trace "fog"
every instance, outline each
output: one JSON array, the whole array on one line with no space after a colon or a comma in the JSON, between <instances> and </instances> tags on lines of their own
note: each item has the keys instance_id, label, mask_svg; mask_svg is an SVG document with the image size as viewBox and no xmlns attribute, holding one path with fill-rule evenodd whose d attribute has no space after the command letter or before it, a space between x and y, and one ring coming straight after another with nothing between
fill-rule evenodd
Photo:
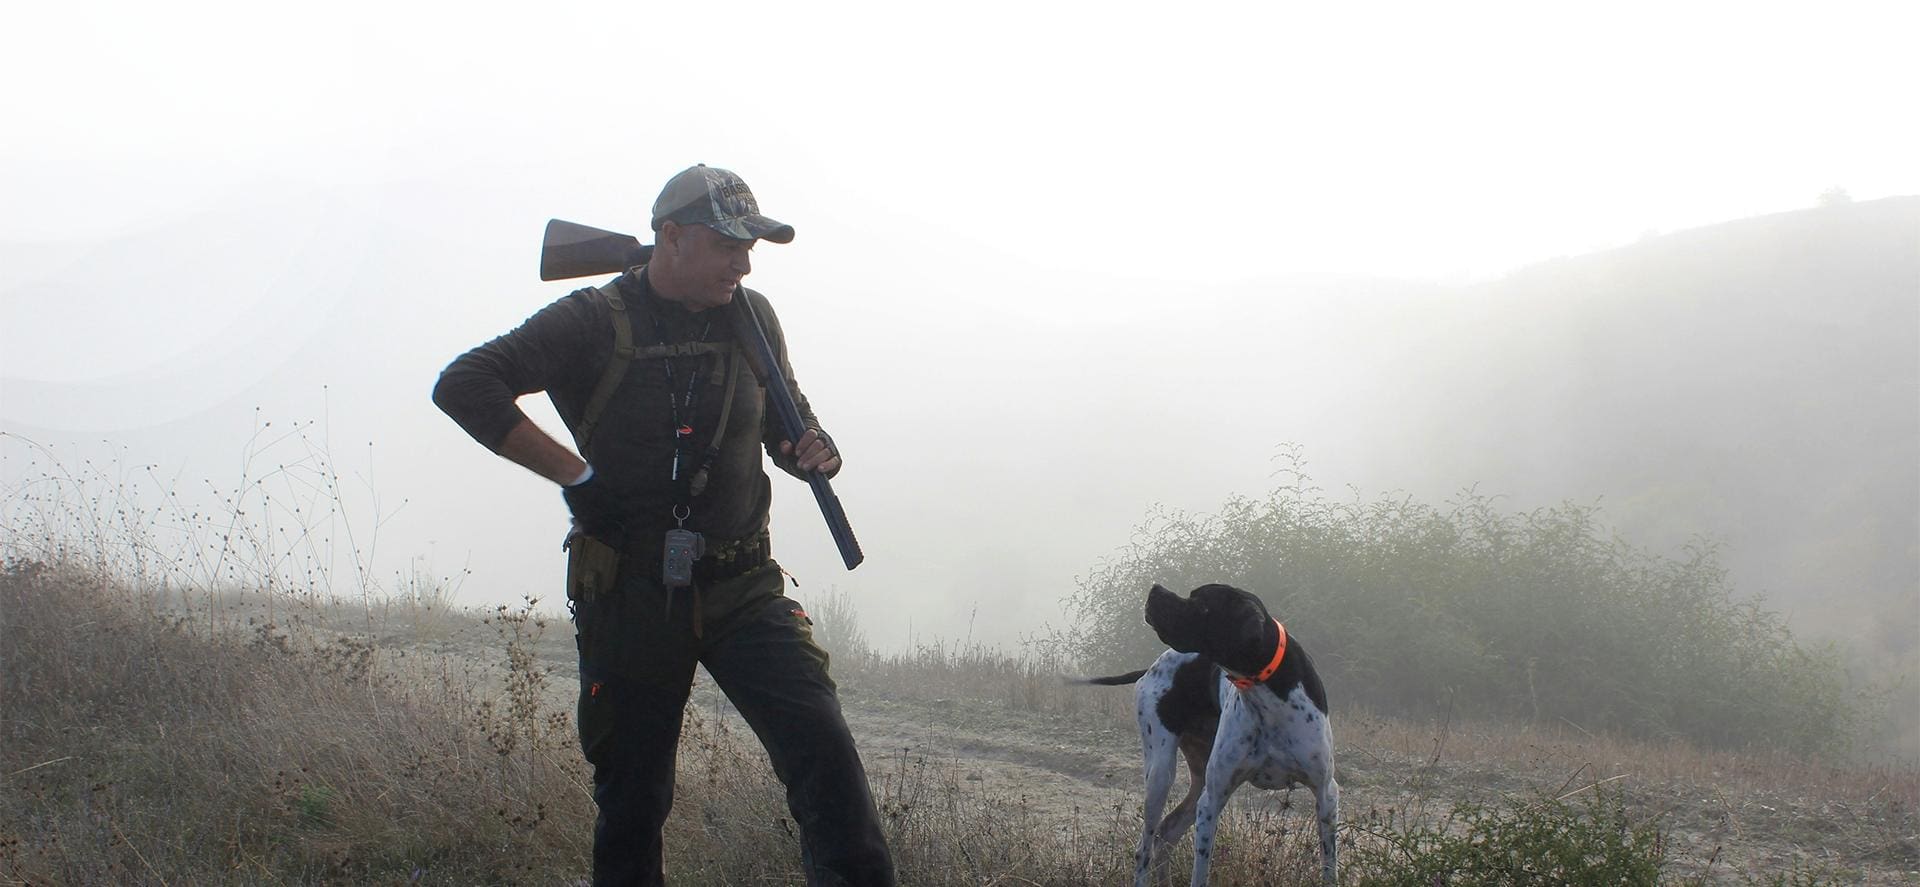
<instances>
[{"instance_id":1,"label":"fog","mask_svg":"<svg viewBox=\"0 0 1920 887\"><path fill-rule=\"evenodd\" d=\"M451 5L335 4L299 16L248 5L120 5L15 11L0 51L0 397L0 429L77 457L151 465L184 496L237 479L260 424L314 422L359 521L378 521L378 576L415 566L459 580L463 604L558 598L565 511L553 487L474 444L427 400L441 366L584 282L537 281L540 230L549 217L638 233L664 179L696 161L737 170L796 241L759 246L749 282L780 309L799 382L847 457L836 484L868 562L845 572L804 485L776 476L775 553L807 593L847 591L879 646L936 638L1012 643L1061 620L1060 599L1155 507L1202 510L1269 489L1279 448L1297 446L1323 489L1406 492L1436 502L1470 484L1527 509L1569 498L1600 502L1629 538L1666 546L1696 535L1725 540L1736 561L1781 543L1697 501L1615 506L1611 467L1645 429L1580 424L1550 441L1494 433L1532 418L1559 426L1582 411L1531 412L1553 389L1606 398L1589 360L1502 325L1515 299L1544 300L1539 322L1563 333L1582 322L1568 286L1526 284L1559 259L1631 250L1671 232L1808 207L1838 187L1856 203L1920 192L1920 132L1907 93L1920 76L1904 14L1888 3L1775 14L1736 4L1612 6L1589 17L1523 4L1294 9L1281 5L970 4L942 13L891 5L851 9L749 3L669 9L622 4L496 14ZM1847 558L1895 564L1894 572L1819 591L1864 596L1856 614L1920 629L1912 521L1920 500L1911 472L1892 479L1890 532L1872 552L1794 559L1806 574ZM1784 466L1800 473L1873 452L1912 453L1911 399L1885 423L1840 427ZM1919 319L1896 311L1881 361L1855 370L1898 398L1920 390ZM1807 582L1749 556L1734 577L1804 619ZM1649 460L1633 481L1685 496L1712 452ZM1880 277L1920 297L1910 212ZM1504 358L1494 376L1455 370L1496 349ZM550 431L560 424L538 395L521 404ZM1487 379L1524 382L1531 398L1503 398ZM259 460L298 458L304 444L283 441ZM15 450L0 467L10 488L25 469Z\"/></svg>"}]
</instances>

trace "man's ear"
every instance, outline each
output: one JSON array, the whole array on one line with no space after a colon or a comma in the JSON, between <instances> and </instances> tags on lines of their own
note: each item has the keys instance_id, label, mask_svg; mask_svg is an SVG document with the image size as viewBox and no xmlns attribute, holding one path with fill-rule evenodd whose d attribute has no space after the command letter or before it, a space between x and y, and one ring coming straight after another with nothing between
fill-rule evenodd
<instances>
[{"instance_id":1,"label":"man's ear","mask_svg":"<svg viewBox=\"0 0 1920 887\"><path fill-rule=\"evenodd\" d=\"M670 220L664 222L658 233L656 248L666 247L668 253L677 255L680 247L680 242L685 233L683 227L678 223Z\"/></svg>"}]
</instances>

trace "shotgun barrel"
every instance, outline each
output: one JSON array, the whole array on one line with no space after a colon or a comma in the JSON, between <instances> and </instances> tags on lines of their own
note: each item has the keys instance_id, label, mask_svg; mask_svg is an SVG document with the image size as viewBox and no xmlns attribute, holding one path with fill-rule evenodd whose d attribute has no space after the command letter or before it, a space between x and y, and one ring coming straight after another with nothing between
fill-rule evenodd
<instances>
[{"instance_id":1,"label":"shotgun barrel","mask_svg":"<svg viewBox=\"0 0 1920 887\"><path fill-rule=\"evenodd\" d=\"M761 370L761 375L789 440L797 443L807 430L797 404L754 308L742 288L736 288L732 301L736 313L737 335ZM845 511L825 474L816 469L808 473L808 480L846 568L851 571L863 561L864 555L852 531Z\"/></svg>"}]
</instances>

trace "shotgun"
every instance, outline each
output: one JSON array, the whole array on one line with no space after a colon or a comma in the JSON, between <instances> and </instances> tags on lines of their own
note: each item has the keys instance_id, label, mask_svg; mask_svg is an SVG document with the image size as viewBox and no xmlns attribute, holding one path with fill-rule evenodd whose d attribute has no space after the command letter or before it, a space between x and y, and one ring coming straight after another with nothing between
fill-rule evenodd
<instances>
[{"instance_id":1,"label":"shotgun","mask_svg":"<svg viewBox=\"0 0 1920 887\"><path fill-rule=\"evenodd\" d=\"M599 274L623 272L629 268L647 263L654 249L649 245L641 245L636 237L554 219L547 224L540 261L540 280L551 281Z\"/></svg>"},{"instance_id":2,"label":"shotgun","mask_svg":"<svg viewBox=\"0 0 1920 887\"><path fill-rule=\"evenodd\" d=\"M548 222L540 262L540 280L549 281L623 271L649 260L653 249L632 236L555 219ZM744 291L737 289L731 302L735 312L735 331L767 388L789 440L797 442L806 430L794 396L756 313ZM847 570L854 569L864 560L863 554L853 534L845 510L823 472L814 469L807 478Z\"/></svg>"}]
</instances>

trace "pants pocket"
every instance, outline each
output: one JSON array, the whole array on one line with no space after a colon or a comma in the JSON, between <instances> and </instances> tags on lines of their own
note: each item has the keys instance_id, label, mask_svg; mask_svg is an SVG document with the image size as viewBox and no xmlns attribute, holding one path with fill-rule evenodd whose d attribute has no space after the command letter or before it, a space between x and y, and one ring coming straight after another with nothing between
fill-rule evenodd
<instances>
[{"instance_id":1,"label":"pants pocket","mask_svg":"<svg viewBox=\"0 0 1920 887\"><path fill-rule=\"evenodd\" d=\"M774 644L766 649L777 654L784 663L773 667L795 670L797 674L806 674L809 665L829 687L834 686L829 676L830 654L814 638L812 620L800 603L782 595L777 595L758 612L758 621L790 636L790 642Z\"/></svg>"}]
</instances>

